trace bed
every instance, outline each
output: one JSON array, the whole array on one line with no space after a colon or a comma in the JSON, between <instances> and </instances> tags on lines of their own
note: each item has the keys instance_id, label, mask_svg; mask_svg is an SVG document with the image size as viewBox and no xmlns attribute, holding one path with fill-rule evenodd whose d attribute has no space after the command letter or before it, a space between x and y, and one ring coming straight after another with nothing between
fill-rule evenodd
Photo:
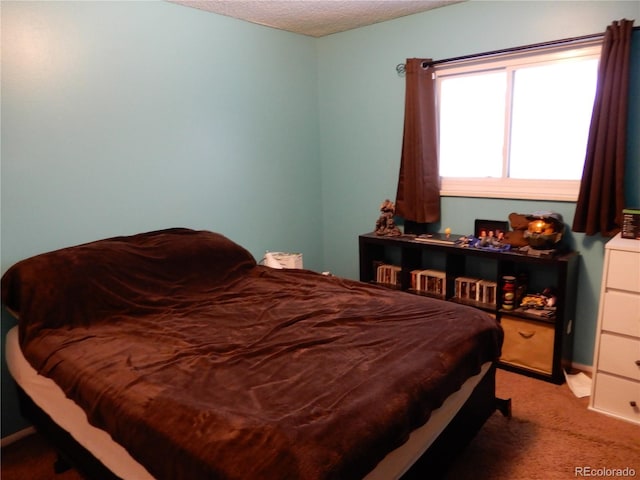
<instances>
[{"instance_id":1,"label":"bed","mask_svg":"<svg viewBox=\"0 0 640 480\"><path fill-rule=\"evenodd\" d=\"M66 458L92 478L219 479L309 479L398 478L420 470L440 468L444 458L453 455L452 445L468 440L497 406L494 389L494 374L503 339L501 328L491 316L472 308L304 270L278 270L258 265L246 249L218 233L177 228L101 240L39 255L17 263L2 276L2 304L18 318L18 328L8 336L7 363L19 387L24 413L62 448ZM52 407L40 384L53 388L55 398L72 406ZM78 418L62 419L59 413L73 410ZM88 436L73 430L82 423L90 432Z\"/></svg>"}]
</instances>

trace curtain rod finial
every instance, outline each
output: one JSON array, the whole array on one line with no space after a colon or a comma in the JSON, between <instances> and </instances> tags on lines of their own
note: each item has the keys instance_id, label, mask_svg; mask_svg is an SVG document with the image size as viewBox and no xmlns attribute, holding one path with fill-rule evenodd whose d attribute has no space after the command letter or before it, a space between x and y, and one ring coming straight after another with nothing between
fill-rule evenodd
<instances>
[{"instance_id":1,"label":"curtain rod finial","mask_svg":"<svg viewBox=\"0 0 640 480\"><path fill-rule=\"evenodd\" d=\"M404 75L406 72L406 65L402 63L401 63L396 66L396 70L399 76L400 75Z\"/></svg>"}]
</instances>

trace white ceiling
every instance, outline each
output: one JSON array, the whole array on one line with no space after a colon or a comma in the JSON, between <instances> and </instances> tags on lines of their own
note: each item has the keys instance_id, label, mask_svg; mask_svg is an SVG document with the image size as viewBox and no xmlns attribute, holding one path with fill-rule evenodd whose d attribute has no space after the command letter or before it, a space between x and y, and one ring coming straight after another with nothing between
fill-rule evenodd
<instances>
[{"instance_id":1,"label":"white ceiling","mask_svg":"<svg viewBox=\"0 0 640 480\"><path fill-rule=\"evenodd\" d=\"M283 0L168 0L173 3L196 8L266 26L314 37L320 37L405 16L456 3L464 0Z\"/></svg>"}]
</instances>

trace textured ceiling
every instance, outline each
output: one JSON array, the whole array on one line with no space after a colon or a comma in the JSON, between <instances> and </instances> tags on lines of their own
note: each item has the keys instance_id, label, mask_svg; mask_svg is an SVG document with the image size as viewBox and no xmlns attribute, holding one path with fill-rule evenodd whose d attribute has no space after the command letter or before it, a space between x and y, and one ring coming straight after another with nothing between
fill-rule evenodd
<instances>
[{"instance_id":1,"label":"textured ceiling","mask_svg":"<svg viewBox=\"0 0 640 480\"><path fill-rule=\"evenodd\" d=\"M354 0L347 1L335 0L169 0L173 3L196 8L266 26L314 37L319 37L397 18L460 2L461 0Z\"/></svg>"}]
</instances>

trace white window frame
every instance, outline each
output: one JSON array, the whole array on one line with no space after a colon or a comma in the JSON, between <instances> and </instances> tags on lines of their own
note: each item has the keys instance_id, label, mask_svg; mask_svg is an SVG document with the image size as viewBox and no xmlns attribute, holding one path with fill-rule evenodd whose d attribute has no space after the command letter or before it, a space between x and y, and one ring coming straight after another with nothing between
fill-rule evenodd
<instances>
[{"instance_id":1,"label":"white window frame","mask_svg":"<svg viewBox=\"0 0 640 480\"><path fill-rule=\"evenodd\" d=\"M562 201L577 201L581 180L537 180L508 178L503 172L503 178L464 178L440 177L440 196L524 199ZM565 45L537 48L533 50L519 51L487 57L481 57L438 65L435 70L437 85L437 99L439 96L441 79L451 75L468 74L499 69L510 71L522 66L563 61L574 59L599 58L601 49L602 37ZM508 75L506 112L507 120L503 150L503 163L507 163L511 101L513 75ZM505 164L503 171L507 168Z\"/></svg>"}]
</instances>

